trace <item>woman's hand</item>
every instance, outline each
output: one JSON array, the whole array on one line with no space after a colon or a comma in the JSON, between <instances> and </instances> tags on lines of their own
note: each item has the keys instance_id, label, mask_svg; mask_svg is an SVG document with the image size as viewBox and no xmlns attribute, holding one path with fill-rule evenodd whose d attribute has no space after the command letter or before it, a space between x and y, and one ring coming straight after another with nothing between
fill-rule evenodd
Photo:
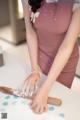
<instances>
[{"instance_id":1,"label":"woman's hand","mask_svg":"<svg viewBox=\"0 0 80 120\"><path fill-rule=\"evenodd\" d=\"M46 92L44 88L40 88L39 90L35 95L32 100L30 104L30 106L33 111L34 112L40 114L44 112L47 112L48 108L47 101L48 97L48 93Z\"/></svg>"},{"instance_id":2,"label":"woman's hand","mask_svg":"<svg viewBox=\"0 0 80 120\"><path fill-rule=\"evenodd\" d=\"M24 82L22 86L21 87L22 90L21 90L24 96L24 92L26 95L27 96L31 96L36 93L37 89L37 85L40 78L40 74L38 73L34 73L30 74Z\"/></svg>"}]
</instances>

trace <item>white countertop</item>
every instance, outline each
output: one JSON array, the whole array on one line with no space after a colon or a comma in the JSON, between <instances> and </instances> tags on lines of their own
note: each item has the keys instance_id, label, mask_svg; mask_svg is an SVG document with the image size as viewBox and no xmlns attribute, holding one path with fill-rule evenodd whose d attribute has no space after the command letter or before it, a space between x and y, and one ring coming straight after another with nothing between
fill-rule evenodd
<instances>
[{"instance_id":1,"label":"white countertop","mask_svg":"<svg viewBox=\"0 0 80 120\"><path fill-rule=\"evenodd\" d=\"M21 85L21 84L26 77L30 74L31 67L30 64L26 63L25 63L18 58L14 55L6 53L4 57L5 59L5 65L2 67L0 67L0 86L3 85L1 86L6 86L14 88L16 88ZM65 115L65 120L80 120L80 93L76 92L77 91L72 91L66 87L57 82L54 82L56 83L52 86L54 87L52 88L50 93L49 96L53 96L56 97L61 98L63 103L62 104L60 107L56 107L56 111L58 112L62 111ZM43 73L42 75L42 80L45 80L47 76L46 77Z\"/></svg>"}]
</instances>

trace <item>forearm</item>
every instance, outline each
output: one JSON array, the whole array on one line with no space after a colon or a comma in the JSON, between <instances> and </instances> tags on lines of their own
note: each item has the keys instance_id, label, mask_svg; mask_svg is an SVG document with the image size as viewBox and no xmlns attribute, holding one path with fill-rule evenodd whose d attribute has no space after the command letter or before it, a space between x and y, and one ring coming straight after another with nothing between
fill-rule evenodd
<instances>
[{"instance_id":1,"label":"forearm","mask_svg":"<svg viewBox=\"0 0 80 120\"><path fill-rule=\"evenodd\" d=\"M33 30L29 31L27 31L27 41L29 53L31 64L32 70L34 70L38 64L38 44L37 35L35 31Z\"/></svg>"},{"instance_id":2,"label":"forearm","mask_svg":"<svg viewBox=\"0 0 80 120\"><path fill-rule=\"evenodd\" d=\"M60 74L64 67L67 63L71 55L74 48L74 46L77 41L77 37L79 36L80 26L80 9L79 9L75 11L72 17L72 20L67 32L65 38L63 42L59 48L59 49L56 56L55 57L54 61L51 67L47 77L47 80L46 80L44 85L43 86L45 87L46 91L50 92L48 91L52 88L51 87Z\"/></svg>"},{"instance_id":3,"label":"forearm","mask_svg":"<svg viewBox=\"0 0 80 120\"><path fill-rule=\"evenodd\" d=\"M46 80L44 85L43 86L45 85L46 92L47 90L49 92L52 86L61 72L68 61L68 60L70 57L73 49L71 47L70 49L70 45L68 48L64 48L63 50L63 47L60 47L56 56L55 57L54 61L51 67L47 77L47 80Z\"/></svg>"}]
</instances>

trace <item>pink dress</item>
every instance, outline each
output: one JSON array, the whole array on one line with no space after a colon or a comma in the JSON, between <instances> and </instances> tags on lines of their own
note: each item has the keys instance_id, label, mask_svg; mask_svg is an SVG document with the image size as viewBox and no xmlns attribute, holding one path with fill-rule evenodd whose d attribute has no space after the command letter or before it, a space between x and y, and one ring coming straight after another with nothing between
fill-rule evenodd
<instances>
[{"instance_id":1,"label":"pink dress","mask_svg":"<svg viewBox=\"0 0 80 120\"><path fill-rule=\"evenodd\" d=\"M41 7L37 10L41 13L40 14L36 19L34 24L33 22L33 27L34 27L37 33L38 37L38 58L39 64L43 73L46 75L48 75L48 73L56 55L59 48L64 39L69 27L72 17L73 11L72 13L73 3L62 3L58 2L57 5L54 3L47 3L46 0L43 0ZM69 88L71 87L72 83L73 80L75 75L77 63L78 63L79 55L79 50L78 41L76 41L73 51L67 63L64 68L61 72L57 79L57 81L61 83Z\"/></svg>"}]
</instances>

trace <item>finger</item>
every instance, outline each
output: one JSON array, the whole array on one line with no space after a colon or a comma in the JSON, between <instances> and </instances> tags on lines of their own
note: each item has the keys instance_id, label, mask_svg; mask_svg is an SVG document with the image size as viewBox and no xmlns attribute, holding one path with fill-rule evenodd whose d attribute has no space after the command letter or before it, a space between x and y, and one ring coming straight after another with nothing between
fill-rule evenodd
<instances>
[{"instance_id":1,"label":"finger","mask_svg":"<svg viewBox=\"0 0 80 120\"><path fill-rule=\"evenodd\" d=\"M26 82L23 83L22 88L21 90L23 91L21 92L25 92L26 90L27 85L28 87L29 81L27 78Z\"/></svg>"},{"instance_id":2,"label":"finger","mask_svg":"<svg viewBox=\"0 0 80 120\"><path fill-rule=\"evenodd\" d=\"M23 87L23 91L26 92L27 87L29 87L31 83L31 80L27 79Z\"/></svg>"},{"instance_id":3,"label":"finger","mask_svg":"<svg viewBox=\"0 0 80 120\"><path fill-rule=\"evenodd\" d=\"M33 111L34 112L40 114L40 106L38 105L32 109Z\"/></svg>"},{"instance_id":4,"label":"finger","mask_svg":"<svg viewBox=\"0 0 80 120\"><path fill-rule=\"evenodd\" d=\"M26 91L26 95L29 97L31 97L31 96L33 93L32 89L33 85L32 87L31 85L27 87ZM29 88L28 89L28 87L29 87Z\"/></svg>"},{"instance_id":5,"label":"finger","mask_svg":"<svg viewBox=\"0 0 80 120\"><path fill-rule=\"evenodd\" d=\"M33 95L34 89L34 84L32 84L32 81L30 81L26 89L26 92L27 96L31 97Z\"/></svg>"},{"instance_id":6,"label":"finger","mask_svg":"<svg viewBox=\"0 0 80 120\"><path fill-rule=\"evenodd\" d=\"M46 106L48 105L44 106L44 112L47 112L48 110L48 106Z\"/></svg>"},{"instance_id":7,"label":"finger","mask_svg":"<svg viewBox=\"0 0 80 120\"><path fill-rule=\"evenodd\" d=\"M43 113L44 111L43 105L42 107L41 105L39 112L39 114Z\"/></svg>"},{"instance_id":8,"label":"finger","mask_svg":"<svg viewBox=\"0 0 80 120\"><path fill-rule=\"evenodd\" d=\"M36 87L36 83L32 84L34 83L31 83L29 88L28 95L29 96L33 96L31 95L35 94L36 89L35 85Z\"/></svg>"},{"instance_id":9,"label":"finger","mask_svg":"<svg viewBox=\"0 0 80 120\"><path fill-rule=\"evenodd\" d=\"M34 92L34 86L35 85L31 86L29 93L29 96L33 96Z\"/></svg>"},{"instance_id":10,"label":"finger","mask_svg":"<svg viewBox=\"0 0 80 120\"><path fill-rule=\"evenodd\" d=\"M28 83L28 79L25 79L21 84L19 87L20 90L22 91L23 88L26 83L27 81Z\"/></svg>"},{"instance_id":11,"label":"finger","mask_svg":"<svg viewBox=\"0 0 80 120\"><path fill-rule=\"evenodd\" d=\"M32 102L30 105L30 106L33 110L37 105L37 103L33 101Z\"/></svg>"},{"instance_id":12,"label":"finger","mask_svg":"<svg viewBox=\"0 0 80 120\"><path fill-rule=\"evenodd\" d=\"M30 95L32 98L35 94L35 85L33 85L30 89Z\"/></svg>"},{"instance_id":13,"label":"finger","mask_svg":"<svg viewBox=\"0 0 80 120\"><path fill-rule=\"evenodd\" d=\"M36 94L38 89L37 82L34 86L34 94Z\"/></svg>"},{"instance_id":14,"label":"finger","mask_svg":"<svg viewBox=\"0 0 80 120\"><path fill-rule=\"evenodd\" d=\"M27 80L24 85L21 91L20 95L23 97L27 96L26 95L26 89L28 82L28 80Z\"/></svg>"}]
</instances>

